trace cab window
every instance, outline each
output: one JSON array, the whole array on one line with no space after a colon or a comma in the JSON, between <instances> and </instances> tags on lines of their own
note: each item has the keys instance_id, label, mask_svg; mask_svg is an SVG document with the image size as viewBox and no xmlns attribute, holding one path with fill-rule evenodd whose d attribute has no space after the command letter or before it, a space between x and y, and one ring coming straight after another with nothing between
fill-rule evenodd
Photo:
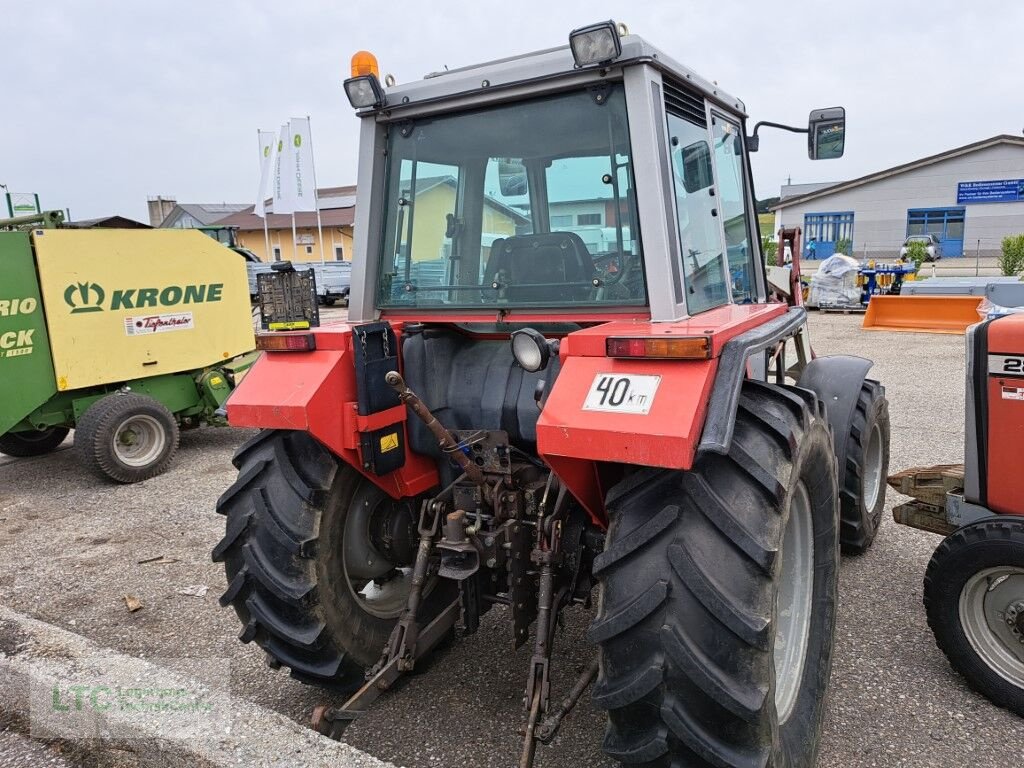
<instances>
[{"instance_id":1,"label":"cab window","mask_svg":"<svg viewBox=\"0 0 1024 768\"><path fill-rule=\"evenodd\" d=\"M693 122L694 118L684 117L669 112L667 120L684 278L687 310L691 314L696 314L728 302L729 298L725 275L725 251L717 211L718 204L714 184L711 138L706 125Z\"/></svg>"},{"instance_id":2,"label":"cab window","mask_svg":"<svg viewBox=\"0 0 1024 768\"><path fill-rule=\"evenodd\" d=\"M750 303L756 300L756 291L754 279L754 250L751 246L749 213L747 205L743 145L739 124L715 114L712 120L712 133L718 184L718 202L725 239L729 278L734 303Z\"/></svg>"}]
</instances>

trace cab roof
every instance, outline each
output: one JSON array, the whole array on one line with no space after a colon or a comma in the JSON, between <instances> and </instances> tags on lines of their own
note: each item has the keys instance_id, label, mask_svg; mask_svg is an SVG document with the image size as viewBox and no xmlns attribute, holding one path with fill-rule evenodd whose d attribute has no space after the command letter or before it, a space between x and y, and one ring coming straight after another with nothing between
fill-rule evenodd
<instances>
[{"instance_id":1,"label":"cab roof","mask_svg":"<svg viewBox=\"0 0 1024 768\"><path fill-rule=\"evenodd\" d=\"M599 65L577 68L568 45L528 53L455 69L429 73L422 80L390 86L385 89L386 102L382 110L364 110L359 114L371 114L376 111L393 112L396 116L406 109L457 96L465 96L515 86L602 71L612 72L632 65L647 64L702 93L708 99L746 117L746 110L743 102L678 62L636 34L621 37L622 52L619 58L605 66Z\"/></svg>"}]
</instances>

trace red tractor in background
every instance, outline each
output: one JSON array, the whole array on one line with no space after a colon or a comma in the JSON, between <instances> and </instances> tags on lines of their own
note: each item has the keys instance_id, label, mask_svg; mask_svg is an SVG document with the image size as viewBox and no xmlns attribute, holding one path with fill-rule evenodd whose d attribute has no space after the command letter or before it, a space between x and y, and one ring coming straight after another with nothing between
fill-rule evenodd
<instances>
[{"instance_id":1,"label":"red tractor in background","mask_svg":"<svg viewBox=\"0 0 1024 768\"><path fill-rule=\"evenodd\" d=\"M228 587L220 602L238 612L244 642L255 642L297 679L353 692L343 707L317 709L315 725L334 737L460 623L468 635L495 606L508 618L516 648L533 638L521 766L532 765L536 744L552 739L562 719L594 679L593 701L609 715L604 751L626 765L807 766L815 761L832 658L839 551L862 552L872 543L883 509L889 450L889 414L882 385L865 377L871 361L846 356L812 358L800 300L770 302L748 161L758 131L747 137L744 104L644 41L607 22L573 31L569 46L435 74L408 85L381 84L371 58L359 53L345 89L362 122L356 244L348 323L318 328L280 303L287 271L268 278L260 359L227 404L230 424L264 429L235 454L238 478L217 503L227 529L213 556L225 565ZM572 606L590 607L595 588L600 592L588 637L597 655L559 705L552 702L549 671L557 616ZM842 156L846 115L835 108L811 112L807 132L810 158Z\"/></svg>"},{"instance_id":2,"label":"red tractor in background","mask_svg":"<svg viewBox=\"0 0 1024 768\"><path fill-rule=\"evenodd\" d=\"M924 581L924 599L929 623L940 649L971 686L998 705L1024 717L1024 496L1020 494L1021 442L1024 437L1024 314L1013 314L974 325L967 331L965 464L908 469L889 478L891 486L915 500L893 508L894 518L899 523L945 536L929 562Z\"/></svg>"}]
</instances>

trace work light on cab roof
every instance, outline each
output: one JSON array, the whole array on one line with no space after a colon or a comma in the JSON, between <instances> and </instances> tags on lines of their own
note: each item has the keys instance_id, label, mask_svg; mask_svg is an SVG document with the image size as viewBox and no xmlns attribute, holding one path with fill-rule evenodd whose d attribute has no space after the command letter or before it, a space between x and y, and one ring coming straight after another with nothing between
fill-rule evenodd
<instances>
[{"instance_id":1,"label":"work light on cab roof","mask_svg":"<svg viewBox=\"0 0 1024 768\"><path fill-rule=\"evenodd\" d=\"M622 48L619 28L613 20L609 20L573 30L570 34L569 41L571 50L577 67L607 63L615 60L622 54Z\"/></svg>"}]
</instances>

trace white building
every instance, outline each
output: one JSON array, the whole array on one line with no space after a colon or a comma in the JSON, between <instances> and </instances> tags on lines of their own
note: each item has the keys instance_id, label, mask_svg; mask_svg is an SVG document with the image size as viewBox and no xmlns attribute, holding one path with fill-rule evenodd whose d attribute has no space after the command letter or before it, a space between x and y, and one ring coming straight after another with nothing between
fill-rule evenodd
<instances>
[{"instance_id":1,"label":"white building","mask_svg":"<svg viewBox=\"0 0 1024 768\"><path fill-rule=\"evenodd\" d=\"M908 235L933 234L941 240L943 257L973 256L978 250L982 256L998 255L1002 237L1024 233L1024 137L1001 135L848 181L822 185L791 185L783 188L780 202L774 208L776 233L780 227L801 227L805 245L814 237L816 258L831 256L840 240L850 240L855 257L894 257Z\"/></svg>"}]
</instances>

